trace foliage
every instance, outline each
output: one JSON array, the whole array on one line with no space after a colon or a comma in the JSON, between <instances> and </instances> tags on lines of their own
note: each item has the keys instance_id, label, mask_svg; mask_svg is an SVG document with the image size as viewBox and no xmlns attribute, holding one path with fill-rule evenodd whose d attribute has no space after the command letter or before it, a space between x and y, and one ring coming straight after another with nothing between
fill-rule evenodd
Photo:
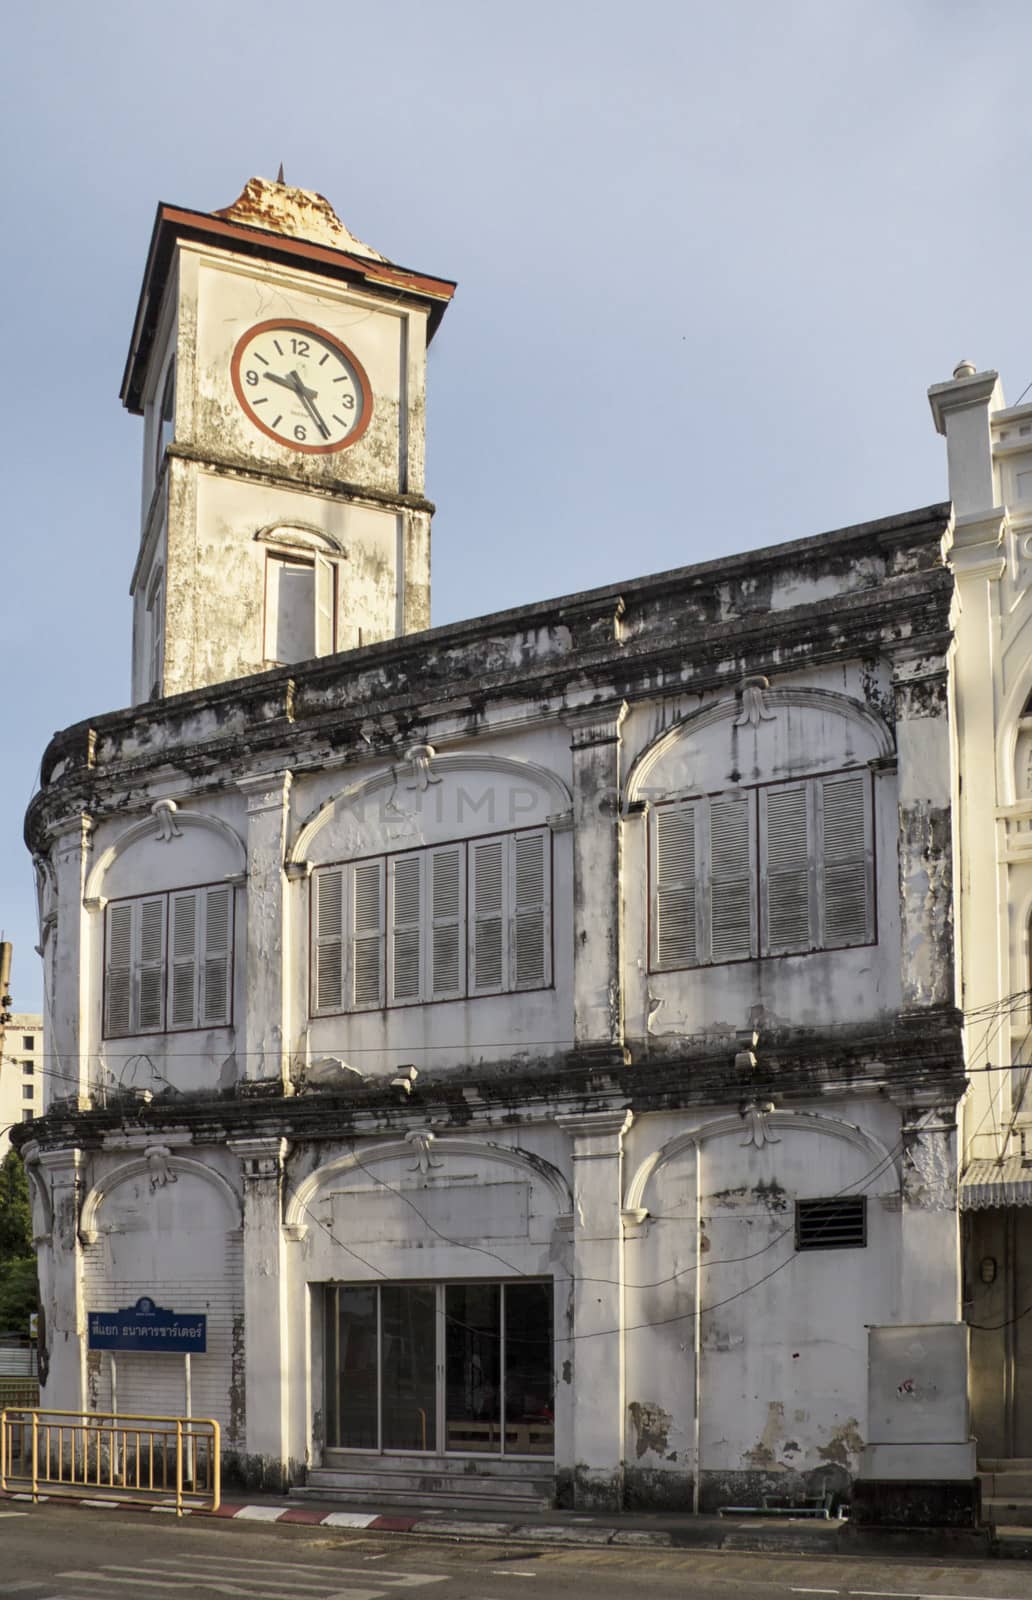
<instances>
[{"instance_id":1,"label":"foliage","mask_svg":"<svg viewBox=\"0 0 1032 1600\"><path fill-rule=\"evenodd\" d=\"M31 1215L28 1182L21 1156L12 1147L0 1165L0 1265L12 1259L24 1260L33 1254Z\"/></svg>"},{"instance_id":2,"label":"foliage","mask_svg":"<svg viewBox=\"0 0 1032 1600\"><path fill-rule=\"evenodd\" d=\"M26 1258L12 1258L0 1263L0 1333L28 1334L29 1329L29 1317L38 1307L38 1289L36 1259L31 1256Z\"/></svg>"},{"instance_id":3,"label":"foliage","mask_svg":"<svg viewBox=\"0 0 1032 1600\"><path fill-rule=\"evenodd\" d=\"M23 1163L18 1153L12 1147L0 1165L0 1332L28 1333L29 1314L37 1309L38 1298L36 1261L33 1253L31 1215L28 1183Z\"/></svg>"}]
</instances>

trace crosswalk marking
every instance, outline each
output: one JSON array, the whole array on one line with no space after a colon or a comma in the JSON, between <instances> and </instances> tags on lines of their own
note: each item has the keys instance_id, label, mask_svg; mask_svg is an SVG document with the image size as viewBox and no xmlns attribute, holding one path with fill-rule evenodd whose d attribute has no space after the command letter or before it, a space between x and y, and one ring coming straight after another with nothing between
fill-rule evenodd
<instances>
[{"instance_id":1,"label":"crosswalk marking","mask_svg":"<svg viewBox=\"0 0 1032 1600\"><path fill-rule=\"evenodd\" d=\"M246 1600L341 1600L385 1600L390 1592L445 1581L445 1574L405 1573L344 1566L185 1552L177 1557L155 1558L143 1565L109 1563L94 1570L70 1569L57 1574L58 1579L76 1586L77 1595L51 1596L46 1600L95 1600L95 1584L116 1593L126 1587L141 1595L167 1591L212 1594ZM79 1589L86 1584L85 1596Z\"/></svg>"},{"instance_id":2,"label":"crosswalk marking","mask_svg":"<svg viewBox=\"0 0 1032 1600\"><path fill-rule=\"evenodd\" d=\"M134 1576L116 1576L112 1568L106 1567L93 1572L72 1570L57 1574L59 1578L80 1582L127 1586L139 1593L155 1589L194 1592L200 1587L217 1594L251 1600L267 1596L269 1600L284 1600L285 1582L294 1583L289 1577L277 1583L246 1582L241 1578L232 1582L225 1574L184 1573L166 1578L156 1577L151 1569L116 1569L131 1572ZM341 1587L335 1574L328 1573L326 1582L318 1591L324 1600L382 1600L382 1590L365 1588Z\"/></svg>"},{"instance_id":3,"label":"crosswalk marking","mask_svg":"<svg viewBox=\"0 0 1032 1600\"><path fill-rule=\"evenodd\" d=\"M277 1561L269 1559L236 1557L216 1555L185 1553L177 1558L161 1558L164 1564L178 1564L182 1562L222 1565L235 1568L272 1569L294 1575L301 1572L310 1572L321 1577L360 1576L367 1579L372 1576L378 1585L392 1587L412 1587L445 1581L446 1574L406 1573L378 1568L371 1576L366 1566L338 1564L329 1567L325 1564Z\"/></svg>"}]
</instances>

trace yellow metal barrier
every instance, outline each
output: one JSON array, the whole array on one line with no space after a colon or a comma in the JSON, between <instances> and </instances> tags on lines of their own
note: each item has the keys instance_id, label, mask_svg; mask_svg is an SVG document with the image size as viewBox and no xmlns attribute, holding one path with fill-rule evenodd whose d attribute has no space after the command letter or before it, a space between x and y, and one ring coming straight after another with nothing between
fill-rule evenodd
<instances>
[{"instance_id":1,"label":"yellow metal barrier","mask_svg":"<svg viewBox=\"0 0 1032 1600\"><path fill-rule=\"evenodd\" d=\"M35 1502L43 1493L68 1494L83 1498L105 1496L173 1506L178 1516L185 1510L217 1511L220 1501L220 1427L214 1419L62 1412L42 1409L6 1409L0 1412L0 1489L6 1492L29 1492Z\"/></svg>"}]
</instances>

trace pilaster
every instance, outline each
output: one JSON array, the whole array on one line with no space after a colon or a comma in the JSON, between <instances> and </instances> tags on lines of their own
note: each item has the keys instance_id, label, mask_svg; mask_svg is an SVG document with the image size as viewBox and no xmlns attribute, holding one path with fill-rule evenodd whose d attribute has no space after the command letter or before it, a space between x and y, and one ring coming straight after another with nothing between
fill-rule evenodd
<instances>
[{"instance_id":1,"label":"pilaster","mask_svg":"<svg viewBox=\"0 0 1032 1600\"><path fill-rule=\"evenodd\" d=\"M53 968L54 978L49 1008L50 1030L46 1040L47 1052L57 1077L52 1079L48 1102L59 1095L78 1095L80 1109L88 1106L90 1089L88 1067L93 1033L100 1030L99 1007L95 1018L91 1009L101 987L102 942L86 938L86 913L83 902L94 826L89 815L83 812L70 818L54 831L50 854L55 884L53 936L57 942Z\"/></svg>"},{"instance_id":2,"label":"pilaster","mask_svg":"<svg viewBox=\"0 0 1032 1600\"><path fill-rule=\"evenodd\" d=\"M278 1136L230 1141L230 1147L240 1160L244 1200L244 1227L243 1236L246 1444L251 1470L257 1470L264 1488L283 1489L288 1481L289 1350L286 1296L285 1250L282 1229L282 1197L288 1141Z\"/></svg>"},{"instance_id":3,"label":"pilaster","mask_svg":"<svg viewBox=\"0 0 1032 1600\"><path fill-rule=\"evenodd\" d=\"M901 1104L901 1239L898 1320L906 1324L954 1323L961 1318L961 1261L957 1192L958 1166L956 1105L930 1094L910 1095Z\"/></svg>"},{"instance_id":4,"label":"pilaster","mask_svg":"<svg viewBox=\"0 0 1032 1600\"><path fill-rule=\"evenodd\" d=\"M898 762L900 915L901 919L901 986L904 1011L956 1005L953 893L952 782L948 729L949 701L947 667L942 655L905 651L893 659L893 684Z\"/></svg>"},{"instance_id":5,"label":"pilaster","mask_svg":"<svg viewBox=\"0 0 1032 1600\"><path fill-rule=\"evenodd\" d=\"M574 1048L612 1061L624 1059L624 1019L622 970L621 835L620 804L621 725L628 711L625 703L581 712L570 717L573 781L574 947Z\"/></svg>"},{"instance_id":6,"label":"pilaster","mask_svg":"<svg viewBox=\"0 0 1032 1600\"><path fill-rule=\"evenodd\" d=\"M285 770L238 780L247 804L247 913L246 928L244 1076L250 1084L266 1086L270 1092L290 1092L288 1041L291 1036L291 998L288 977L296 961L286 910L286 878L284 870L292 773Z\"/></svg>"},{"instance_id":7,"label":"pilaster","mask_svg":"<svg viewBox=\"0 0 1032 1600\"><path fill-rule=\"evenodd\" d=\"M84 1154L77 1146L31 1153L34 1232L50 1233L38 1253L39 1285L42 1326L39 1344L42 1402L51 1409L77 1411L85 1404L85 1320L82 1285L82 1260L78 1224Z\"/></svg>"},{"instance_id":8,"label":"pilaster","mask_svg":"<svg viewBox=\"0 0 1032 1600\"><path fill-rule=\"evenodd\" d=\"M572 1140L573 1200L573 1384L572 1471L574 1504L584 1509L618 1509L622 1508L625 1415L624 1306L624 1262L622 1212L623 1137L633 1123L633 1113L622 1109L557 1118L558 1124Z\"/></svg>"}]
</instances>

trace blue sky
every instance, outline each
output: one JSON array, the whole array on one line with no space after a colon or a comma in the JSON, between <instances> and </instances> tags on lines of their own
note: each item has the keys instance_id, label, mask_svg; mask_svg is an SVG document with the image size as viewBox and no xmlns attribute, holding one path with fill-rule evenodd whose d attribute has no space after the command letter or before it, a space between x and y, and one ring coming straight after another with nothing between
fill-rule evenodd
<instances>
[{"instance_id":1,"label":"blue sky","mask_svg":"<svg viewBox=\"0 0 1032 1600\"><path fill-rule=\"evenodd\" d=\"M31 872L20 829L43 749L54 728L127 703L130 631L128 587L138 536L141 421L122 412L117 393L154 211L159 200L205 210L228 204L253 173L322 191L355 233L401 264L458 279L459 290L430 354L428 486L434 501L434 620L438 623L891 513L946 497L945 460L923 394L963 357L1001 369L1011 402L1032 379L1032 328L1025 312L1029 251L1027 71L1032 9L1016 0L985 8L942 0L726 0L720 7L691 0L525 0L519 7L478 0L363 7L246 0L170 0L165 4L57 1L9 9L0 74L4 157L3 346L4 577L0 615L5 731L0 808L0 925L15 942L14 993L18 1010L41 1004Z\"/></svg>"}]
</instances>

